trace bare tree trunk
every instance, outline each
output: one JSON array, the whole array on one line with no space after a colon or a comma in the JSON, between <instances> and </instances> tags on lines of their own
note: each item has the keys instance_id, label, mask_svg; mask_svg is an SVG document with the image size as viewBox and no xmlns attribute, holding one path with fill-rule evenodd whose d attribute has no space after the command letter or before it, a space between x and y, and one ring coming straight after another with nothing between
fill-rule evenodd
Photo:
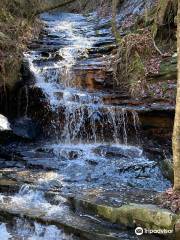
<instances>
[{"instance_id":1,"label":"bare tree trunk","mask_svg":"<svg viewBox=\"0 0 180 240\"><path fill-rule=\"evenodd\" d=\"M118 0L112 0L112 30L115 36L117 30L116 23L116 14L117 8Z\"/></svg>"},{"instance_id":2,"label":"bare tree trunk","mask_svg":"<svg viewBox=\"0 0 180 240\"><path fill-rule=\"evenodd\" d=\"M174 123L173 142L173 152L174 170L174 188L175 192L176 190L180 191L180 1L178 1L178 5L177 24L177 37L178 43L177 41L178 60L178 73L177 88L176 107L175 119Z\"/></svg>"},{"instance_id":3,"label":"bare tree trunk","mask_svg":"<svg viewBox=\"0 0 180 240\"><path fill-rule=\"evenodd\" d=\"M120 43L121 41L121 37L118 31L117 27L116 18L117 8L119 1L120 0L112 0L112 32L115 37L117 43Z\"/></svg>"}]
</instances>

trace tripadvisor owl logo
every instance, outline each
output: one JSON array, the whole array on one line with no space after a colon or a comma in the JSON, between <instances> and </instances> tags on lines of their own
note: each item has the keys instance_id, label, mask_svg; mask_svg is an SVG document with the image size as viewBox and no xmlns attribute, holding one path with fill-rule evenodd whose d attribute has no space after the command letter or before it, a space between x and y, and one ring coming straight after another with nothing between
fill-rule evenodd
<instances>
[{"instance_id":1,"label":"tripadvisor owl logo","mask_svg":"<svg viewBox=\"0 0 180 240\"><path fill-rule=\"evenodd\" d=\"M160 229L148 229L144 228L144 229L141 227L137 227L135 230L135 234L139 236L145 234L173 234L174 230Z\"/></svg>"},{"instance_id":2,"label":"tripadvisor owl logo","mask_svg":"<svg viewBox=\"0 0 180 240\"><path fill-rule=\"evenodd\" d=\"M135 234L139 236L144 234L143 233L143 231L144 233L143 228L139 227L138 226L135 230Z\"/></svg>"}]
</instances>

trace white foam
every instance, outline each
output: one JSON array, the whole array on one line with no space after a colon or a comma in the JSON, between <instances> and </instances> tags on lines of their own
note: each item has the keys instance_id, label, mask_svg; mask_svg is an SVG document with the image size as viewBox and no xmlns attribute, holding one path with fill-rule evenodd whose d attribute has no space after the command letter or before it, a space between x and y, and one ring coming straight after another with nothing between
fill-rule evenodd
<instances>
[{"instance_id":1,"label":"white foam","mask_svg":"<svg viewBox=\"0 0 180 240\"><path fill-rule=\"evenodd\" d=\"M25 56L29 63L31 72L33 73L36 80L36 85L41 88L48 98L52 107L54 108L57 107L59 102L57 98L54 93L62 89L59 83L63 83L64 86L68 86L72 85L72 81L73 75L71 71L72 67L76 64L77 59L80 57L87 57L87 48L90 48L94 42L94 38L90 38L83 35L80 31L76 31L79 23L74 21L70 19L67 21L60 19L53 21L52 25L47 28L49 34L55 34L61 36L65 33L67 39L71 40L69 46L61 46L59 50L59 54L63 59L58 62L52 62L50 66L37 66L34 62L34 60L38 59L38 55L34 52L26 53ZM56 69L55 75L52 75L51 69ZM47 24L51 24L48 21Z\"/></svg>"},{"instance_id":2,"label":"white foam","mask_svg":"<svg viewBox=\"0 0 180 240\"><path fill-rule=\"evenodd\" d=\"M10 233L8 233L5 223L1 223L3 224L0 224L0 239L3 240L8 240L12 238L10 237L12 237Z\"/></svg>"},{"instance_id":3,"label":"white foam","mask_svg":"<svg viewBox=\"0 0 180 240\"><path fill-rule=\"evenodd\" d=\"M11 228L9 229L9 233L8 231L5 223L0 224L0 239L3 240L17 239L32 240L73 240L73 237L74 236L65 234L62 230L53 225L48 226L40 224L36 222L34 222L33 226L31 223L24 219L16 219L16 222L13 227L13 231L11 234Z\"/></svg>"},{"instance_id":4,"label":"white foam","mask_svg":"<svg viewBox=\"0 0 180 240\"><path fill-rule=\"evenodd\" d=\"M72 236L69 236L67 235L55 226L45 226L47 227L40 225L42 224L35 223L35 231L33 235L34 236L29 237L28 240L71 240L73 239Z\"/></svg>"}]
</instances>

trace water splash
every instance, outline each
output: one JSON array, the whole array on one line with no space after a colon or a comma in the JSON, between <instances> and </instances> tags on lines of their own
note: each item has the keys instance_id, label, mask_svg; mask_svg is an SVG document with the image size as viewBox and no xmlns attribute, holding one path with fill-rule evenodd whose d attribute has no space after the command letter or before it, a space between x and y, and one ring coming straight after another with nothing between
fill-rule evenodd
<instances>
[{"instance_id":1,"label":"water splash","mask_svg":"<svg viewBox=\"0 0 180 240\"><path fill-rule=\"evenodd\" d=\"M11 237L11 234L8 233L6 226L3 222L1 225L0 223L0 238L3 240L7 240L11 239L12 235Z\"/></svg>"},{"instance_id":2,"label":"water splash","mask_svg":"<svg viewBox=\"0 0 180 240\"><path fill-rule=\"evenodd\" d=\"M64 233L55 226L46 226L46 227L40 224L36 223L35 222L35 227L33 236L29 237L28 240L59 240L73 240L73 237L71 236L69 236Z\"/></svg>"},{"instance_id":3,"label":"water splash","mask_svg":"<svg viewBox=\"0 0 180 240\"><path fill-rule=\"evenodd\" d=\"M53 225L51 225L47 226L36 222L32 223L32 222L25 219L21 219L17 218L13 224L13 226L9 225L7 230L7 224L4 223L0 224L0 236L1 240L19 239L34 240L71 240L75 239L72 235L68 235L64 233L64 231Z\"/></svg>"},{"instance_id":4,"label":"water splash","mask_svg":"<svg viewBox=\"0 0 180 240\"><path fill-rule=\"evenodd\" d=\"M128 126L129 116L134 119L132 123L135 132L137 133L137 116L134 112L130 113L124 108L118 108L114 106L103 104L103 94L96 92L92 93L77 87L75 77L74 68L80 59L88 58L88 49L92 48L99 39L96 35L94 23L79 15L69 14L65 14L54 16L50 14L46 14L41 16L46 25L46 30L48 34L44 41L47 42L51 42L52 46L51 48L46 46L40 52L34 51L25 54L25 57L29 60L30 69L34 75L36 80L36 85L42 89L49 101L51 109L54 113L51 123L51 129L50 133L59 141L64 142L65 144L86 142L87 143L96 142L121 143L128 144ZM44 58L43 51L49 52Z\"/></svg>"}]
</instances>

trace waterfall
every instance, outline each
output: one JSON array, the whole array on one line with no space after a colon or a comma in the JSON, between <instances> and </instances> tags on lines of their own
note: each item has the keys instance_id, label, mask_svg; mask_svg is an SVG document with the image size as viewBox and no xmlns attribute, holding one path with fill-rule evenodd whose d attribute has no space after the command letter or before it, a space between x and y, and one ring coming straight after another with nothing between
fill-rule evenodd
<instances>
[{"instance_id":1,"label":"waterfall","mask_svg":"<svg viewBox=\"0 0 180 240\"><path fill-rule=\"evenodd\" d=\"M137 113L126 109L103 103L104 93L98 93L95 88L94 91L86 89L76 83L74 69L81 61L89 58L88 50L98 43L99 39L96 35L94 25L84 17L81 18L81 21L77 21L76 17L72 18L66 16L67 20L62 19L58 16L56 21L51 22L52 15L44 14L42 17L46 25L46 30L48 33L46 40L53 42L56 38L56 44L59 43L58 49L48 49L49 53L45 55L43 51L47 51L46 48L41 50L41 52L32 51L24 55L29 60L30 69L34 75L36 82L36 86L42 89L44 93L49 100L50 106L56 117L52 119L51 126L53 134L53 137L55 133L56 139L67 144L74 143L80 143L84 142L89 143L105 142L119 144L121 143L128 144L128 129L131 124L131 130L138 134L138 129L139 121ZM88 35L90 31L91 36Z\"/></svg>"}]
</instances>

